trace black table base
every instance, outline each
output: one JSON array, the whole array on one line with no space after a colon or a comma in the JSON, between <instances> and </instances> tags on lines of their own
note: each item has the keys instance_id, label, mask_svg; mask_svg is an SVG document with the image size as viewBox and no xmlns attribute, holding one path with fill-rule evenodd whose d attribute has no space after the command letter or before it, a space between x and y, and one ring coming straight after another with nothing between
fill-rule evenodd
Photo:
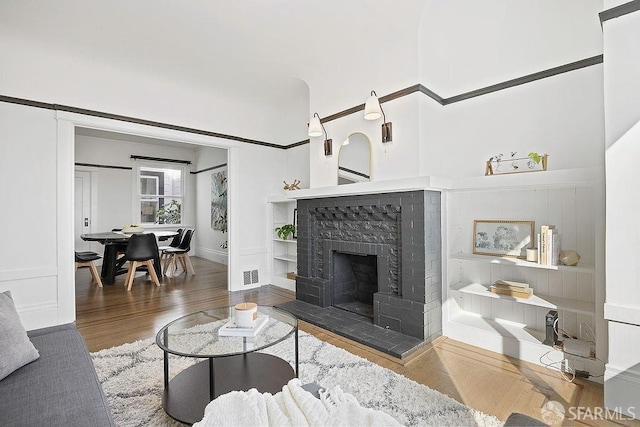
<instances>
[{"instance_id":1,"label":"black table base","mask_svg":"<svg viewBox=\"0 0 640 427\"><path fill-rule=\"evenodd\" d=\"M104 251L103 262L101 272L101 277L104 284L110 285L115 283L115 276L126 273L128 270L124 267L127 261L125 257L118 258L118 252L125 252L127 244L118 242L106 242L104 245ZM158 277L160 280L162 277L162 273L159 253L153 260L155 270Z\"/></svg>"},{"instance_id":2,"label":"black table base","mask_svg":"<svg viewBox=\"0 0 640 427\"><path fill-rule=\"evenodd\" d=\"M260 392L278 393L295 375L294 370L290 364L276 356L260 353L250 353L205 360L194 365L177 374L166 386L163 395L163 408L172 418L185 423L192 424L203 419L205 407L214 398L232 391L247 391L252 388L256 388ZM210 379L214 379L213 391L211 387ZM209 368L213 365L213 373Z\"/></svg>"}]
</instances>

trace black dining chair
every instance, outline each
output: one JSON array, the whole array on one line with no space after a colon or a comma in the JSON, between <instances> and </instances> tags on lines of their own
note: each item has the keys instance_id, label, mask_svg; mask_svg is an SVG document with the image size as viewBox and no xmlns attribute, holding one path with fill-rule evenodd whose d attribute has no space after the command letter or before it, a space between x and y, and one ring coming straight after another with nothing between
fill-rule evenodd
<instances>
[{"instance_id":1,"label":"black dining chair","mask_svg":"<svg viewBox=\"0 0 640 427\"><path fill-rule=\"evenodd\" d=\"M170 241L168 245L159 246L159 250L161 259L161 261L164 261L164 258L169 256L167 255L165 256L164 252L165 250L178 247L182 239L184 234L184 229L180 228L176 230L177 234L172 238L171 243Z\"/></svg>"},{"instance_id":2,"label":"black dining chair","mask_svg":"<svg viewBox=\"0 0 640 427\"><path fill-rule=\"evenodd\" d=\"M156 286L160 286L159 280L154 265L154 260L159 259L156 238L154 234L132 234L128 241L124 259L130 263L128 272L125 281L125 286L129 292L131 290L136 270L140 266L146 266L146 268Z\"/></svg>"},{"instance_id":3,"label":"black dining chair","mask_svg":"<svg viewBox=\"0 0 640 427\"><path fill-rule=\"evenodd\" d=\"M179 258L182 266L185 273L191 272L193 276L195 273L188 254L192 238L196 230L187 227L183 232L182 239L177 247L170 248L163 250L162 254L165 259L164 264L163 274L167 274L170 267L171 267L171 275L173 275L177 269L177 261Z\"/></svg>"},{"instance_id":4,"label":"black dining chair","mask_svg":"<svg viewBox=\"0 0 640 427\"><path fill-rule=\"evenodd\" d=\"M103 287L102 281L100 276L94 263L97 260L102 258L96 252L85 251L81 252L75 251L75 271L80 267L89 267L92 277L92 279L96 281L99 287Z\"/></svg>"}]
</instances>

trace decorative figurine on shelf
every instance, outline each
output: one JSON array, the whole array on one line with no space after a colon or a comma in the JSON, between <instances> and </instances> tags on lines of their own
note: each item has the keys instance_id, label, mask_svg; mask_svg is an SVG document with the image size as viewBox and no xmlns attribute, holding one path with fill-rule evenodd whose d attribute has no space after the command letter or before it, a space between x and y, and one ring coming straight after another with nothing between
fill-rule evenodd
<instances>
[{"instance_id":1,"label":"decorative figurine on shelf","mask_svg":"<svg viewBox=\"0 0 640 427\"><path fill-rule=\"evenodd\" d=\"M284 188L285 190L289 190L289 191L293 190L297 190L301 188L299 188L300 180L294 179L293 183L289 184L285 181L283 181L285 185Z\"/></svg>"},{"instance_id":2,"label":"decorative figurine on shelf","mask_svg":"<svg viewBox=\"0 0 640 427\"><path fill-rule=\"evenodd\" d=\"M559 260L561 264L568 266L575 266L580 262L581 257L576 251L570 250L562 250L559 254Z\"/></svg>"}]
</instances>

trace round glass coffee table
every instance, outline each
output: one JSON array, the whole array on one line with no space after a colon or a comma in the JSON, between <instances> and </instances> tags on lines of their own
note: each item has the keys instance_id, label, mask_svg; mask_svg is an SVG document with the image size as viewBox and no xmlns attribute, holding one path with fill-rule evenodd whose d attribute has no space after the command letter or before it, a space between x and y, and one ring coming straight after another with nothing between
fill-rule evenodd
<instances>
[{"instance_id":1,"label":"round glass coffee table","mask_svg":"<svg viewBox=\"0 0 640 427\"><path fill-rule=\"evenodd\" d=\"M156 337L156 343L164 351L164 382L163 407L167 414L179 421L192 424L202 419L206 405L212 400L221 395L234 390L247 390L254 388L261 392L277 393L293 378L298 376L298 321L294 315L274 307L258 306L259 322L261 318L268 317L263 326L254 336L220 336L219 330L232 320L233 307L214 308L193 313L173 321L160 329ZM284 340L294 334L295 370L288 362L276 356L258 352ZM193 358L207 359L185 369L169 380L169 354Z\"/></svg>"}]
</instances>

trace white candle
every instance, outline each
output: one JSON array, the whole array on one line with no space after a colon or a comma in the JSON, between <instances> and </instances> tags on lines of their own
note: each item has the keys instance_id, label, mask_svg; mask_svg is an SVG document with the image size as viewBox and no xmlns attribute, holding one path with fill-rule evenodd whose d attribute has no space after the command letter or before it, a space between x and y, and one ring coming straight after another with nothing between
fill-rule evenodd
<instances>
[{"instance_id":1,"label":"white candle","mask_svg":"<svg viewBox=\"0 0 640 427\"><path fill-rule=\"evenodd\" d=\"M242 303L234 305L234 314L236 325L239 327L253 327L257 318L257 304L249 302L250 303Z\"/></svg>"}]
</instances>

